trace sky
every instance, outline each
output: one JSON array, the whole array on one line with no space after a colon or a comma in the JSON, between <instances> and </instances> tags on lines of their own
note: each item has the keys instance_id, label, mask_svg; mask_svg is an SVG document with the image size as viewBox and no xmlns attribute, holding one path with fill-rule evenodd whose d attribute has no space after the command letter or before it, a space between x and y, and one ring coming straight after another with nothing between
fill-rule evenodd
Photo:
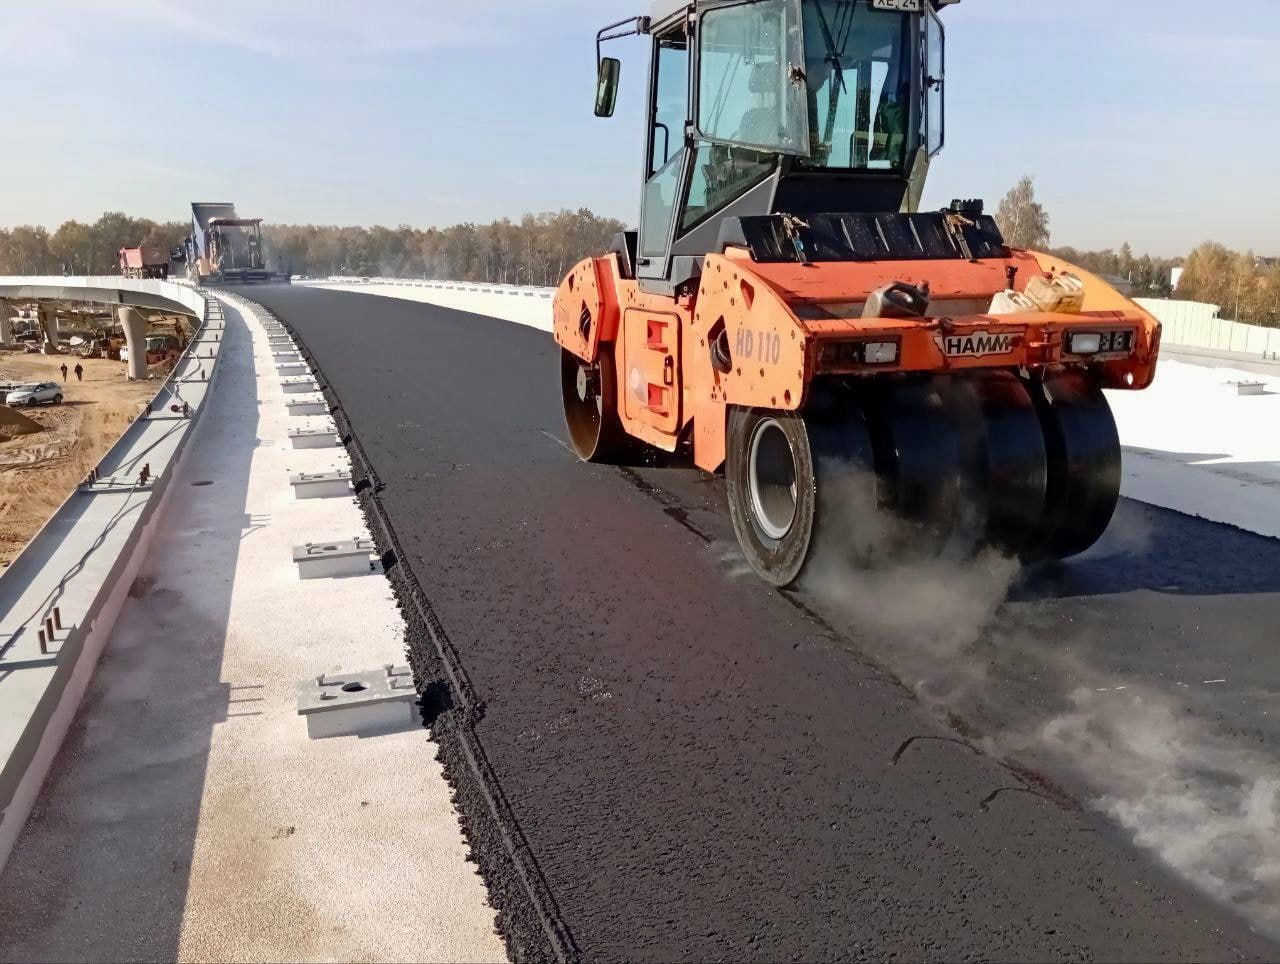
<instances>
[{"instance_id":1,"label":"sky","mask_svg":"<svg viewBox=\"0 0 1280 964\"><path fill-rule=\"evenodd\" d=\"M0 0L0 226L95 219L109 209L160 220L185 220L191 200L233 200L242 214L280 223L440 225L581 206L634 223L638 207L647 49L637 37L614 42L609 53L623 58L622 94L615 119L593 118L595 29L647 9L647 0L224 0ZM954 197L985 197L991 209L1023 173L1031 175L1050 216L1054 244L1101 249L1128 241L1136 251L1173 257L1208 239L1280 256L1280 0L964 0L944 12L948 30L947 148L932 170L925 205L938 208Z\"/></svg>"}]
</instances>

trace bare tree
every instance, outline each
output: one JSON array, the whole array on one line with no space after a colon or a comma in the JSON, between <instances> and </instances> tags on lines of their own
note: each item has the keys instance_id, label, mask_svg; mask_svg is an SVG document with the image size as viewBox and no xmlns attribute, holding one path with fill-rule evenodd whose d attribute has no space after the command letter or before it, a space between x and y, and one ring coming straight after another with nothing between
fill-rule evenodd
<instances>
[{"instance_id":1,"label":"bare tree","mask_svg":"<svg viewBox=\"0 0 1280 964\"><path fill-rule=\"evenodd\" d=\"M1042 205L1036 201L1033 180L1030 176L1024 176L1012 190L1001 201L995 217L1007 244L1015 248L1028 249L1045 249L1050 242L1049 216Z\"/></svg>"}]
</instances>

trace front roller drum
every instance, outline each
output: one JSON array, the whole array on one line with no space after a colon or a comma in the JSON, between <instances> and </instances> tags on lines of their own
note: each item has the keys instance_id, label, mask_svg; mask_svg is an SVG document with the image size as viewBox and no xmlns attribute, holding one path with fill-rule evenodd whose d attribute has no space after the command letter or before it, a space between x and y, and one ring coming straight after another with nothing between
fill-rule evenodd
<instances>
[{"instance_id":1,"label":"front roller drum","mask_svg":"<svg viewBox=\"0 0 1280 964\"><path fill-rule=\"evenodd\" d=\"M726 473L730 516L741 547L752 569L769 584L782 589L828 565L836 575L871 562L885 539L871 440L863 410L850 396L837 394L811 404L804 413L733 407L729 416Z\"/></svg>"},{"instance_id":2,"label":"front roller drum","mask_svg":"<svg viewBox=\"0 0 1280 964\"><path fill-rule=\"evenodd\" d=\"M598 362L586 363L567 350L561 348L561 373L562 395L566 425L572 446L577 455L585 461L614 464L624 461L634 450L635 444L622 427L617 412L617 385L610 345L602 345Z\"/></svg>"}]
</instances>

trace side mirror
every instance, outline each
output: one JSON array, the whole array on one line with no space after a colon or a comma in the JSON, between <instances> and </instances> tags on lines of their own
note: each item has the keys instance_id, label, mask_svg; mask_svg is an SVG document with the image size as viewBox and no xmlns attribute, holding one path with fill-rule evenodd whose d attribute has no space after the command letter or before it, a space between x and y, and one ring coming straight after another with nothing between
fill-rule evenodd
<instances>
[{"instance_id":1,"label":"side mirror","mask_svg":"<svg viewBox=\"0 0 1280 964\"><path fill-rule=\"evenodd\" d=\"M602 118L612 117L615 111L620 77L621 61L615 58L603 58L600 63L598 77L595 108L595 116Z\"/></svg>"}]
</instances>

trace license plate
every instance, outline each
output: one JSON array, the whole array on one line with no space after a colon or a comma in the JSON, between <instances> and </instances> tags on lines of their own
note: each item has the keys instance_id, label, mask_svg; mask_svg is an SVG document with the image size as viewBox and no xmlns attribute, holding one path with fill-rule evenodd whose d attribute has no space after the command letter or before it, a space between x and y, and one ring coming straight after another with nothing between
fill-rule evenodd
<instances>
[{"instance_id":1,"label":"license plate","mask_svg":"<svg viewBox=\"0 0 1280 964\"><path fill-rule=\"evenodd\" d=\"M921 12L923 7L923 0L872 0L872 9L901 12L916 13Z\"/></svg>"}]
</instances>

